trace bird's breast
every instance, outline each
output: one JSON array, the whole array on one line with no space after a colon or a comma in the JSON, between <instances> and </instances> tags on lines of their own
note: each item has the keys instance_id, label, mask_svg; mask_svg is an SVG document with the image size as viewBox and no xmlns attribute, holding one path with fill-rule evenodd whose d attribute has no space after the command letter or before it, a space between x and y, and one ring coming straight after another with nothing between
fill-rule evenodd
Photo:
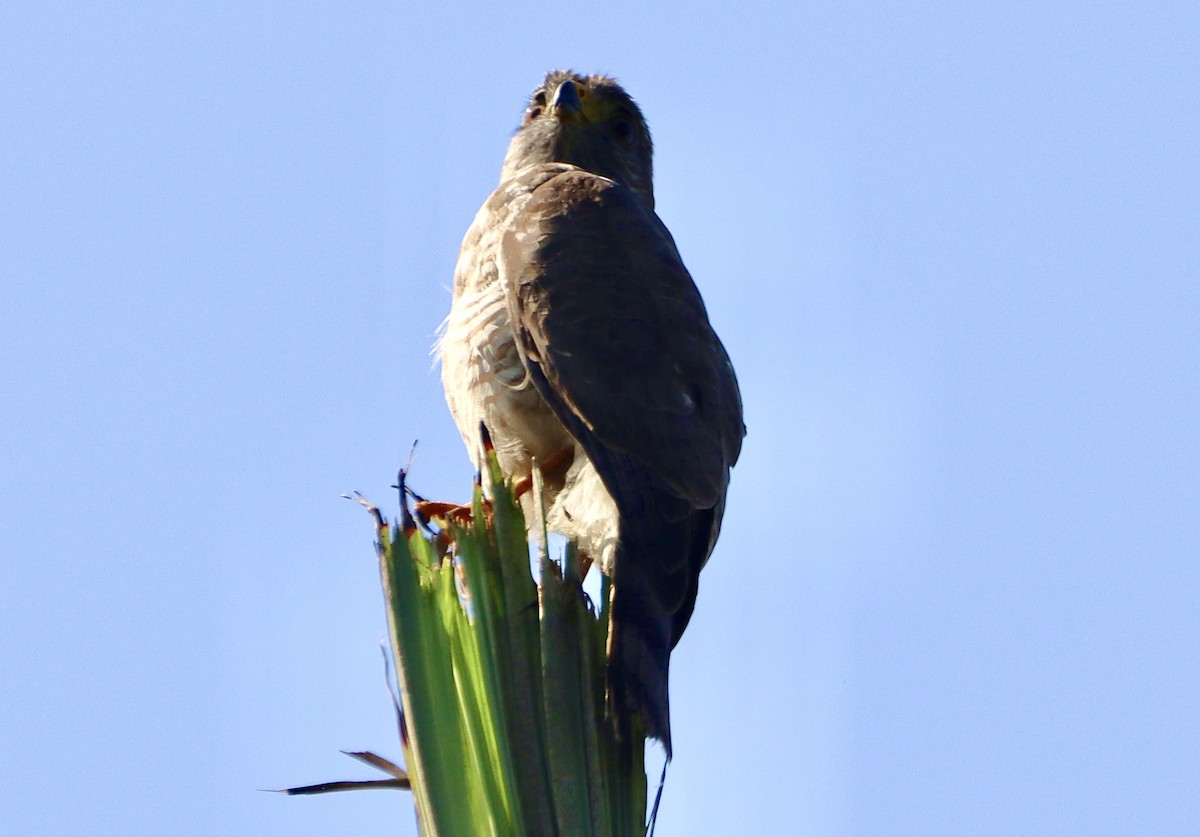
<instances>
[{"instance_id":1,"label":"bird's breast","mask_svg":"<svg viewBox=\"0 0 1200 837\"><path fill-rule=\"evenodd\" d=\"M574 441L536 390L523 363L509 319L503 286L497 282L464 285L456 296L445 329L441 345L443 382L450 408L462 435L478 466L482 458L479 434L480 421L487 425L505 473L517 476L528 476L532 459L546 460Z\"/></svg>"},{"instance_id":2,"label":"bird's breast","mask_svg":"<svg viewBox=\"0 0 1200 837\"><path fill-rule=\"evenodd\" d=\"M484 460L479 428L481 422L488 427L503 472L514 479L530 475L534 461L541 463L559 462L561 469L545 477L547 523L551 529L578 539L582 549L611 573L618 530L618 513L610 494L580 444L559 420L533 383L509 316L508 289L498 267L500 242L537 187L556 175L574 169L569 165L534 166L502 184L486 201L465 236L455 273L454 298L439 344L446 397L455 421L477 467L481 468Z\"/></svg>"}]
</instances>

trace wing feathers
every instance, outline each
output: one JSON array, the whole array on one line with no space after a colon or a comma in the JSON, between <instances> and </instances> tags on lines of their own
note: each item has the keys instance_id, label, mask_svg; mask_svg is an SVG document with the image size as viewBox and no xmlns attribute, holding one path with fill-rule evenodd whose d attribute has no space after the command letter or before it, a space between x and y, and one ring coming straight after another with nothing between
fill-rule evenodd
<instances>
[{"instance_id":1,"label":"wing feathers","mask_svg":"<svg viewBox=\"0 0 1200 837\"><path fill-rule=\"evenodd\" d=\"M716 540L730 469L738 455L744 430L737 384L725 350L709 325L703 303L663 223L632 192L611 180L577 169L559 170L536 186L501 240L499 264L511 320L531 380L553 412L583 448L617 506L620 517L615 570L608 692L618 705L640 712L649 734L662 740L670 756L668 689L669 656L692 614L700 569Z\"/></svg>"},{"instance_id":2,"label":"wing feathers","mask_svg":"<svg viewBox=\"0 0 1200 837\"><path fill-rule=\"evenodd\" d=\"M629 190L609 180L577 169L558 174L539 186L511 226L501 245L501 271L506 274L511 321L517 326L527 359L540 365L552 392L603 445L636 456L674 492L700 508L713 507L724 493L729 471L739 452L743 432L737 383L723 347L709 325L702 301L665 227Z\"/></svg>"}]
</instances>

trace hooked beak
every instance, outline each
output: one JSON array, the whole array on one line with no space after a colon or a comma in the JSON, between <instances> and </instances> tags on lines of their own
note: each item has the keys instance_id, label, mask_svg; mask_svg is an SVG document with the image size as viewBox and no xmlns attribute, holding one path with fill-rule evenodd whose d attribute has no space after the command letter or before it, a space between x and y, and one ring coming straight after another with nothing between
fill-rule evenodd
<instances>
[{"instance_id":1,"label":"hooked beak","mask_svg":"<svg viewBox=\"0 0 1200 837\"><path fill-rule=\"evenodd\" d=\"M573 81L568 80L562 83L555 92L551 104L551 108L555 116L561 121L568 122L583 122L587 121L577 86Z\"/></svg>"}]
</instances>

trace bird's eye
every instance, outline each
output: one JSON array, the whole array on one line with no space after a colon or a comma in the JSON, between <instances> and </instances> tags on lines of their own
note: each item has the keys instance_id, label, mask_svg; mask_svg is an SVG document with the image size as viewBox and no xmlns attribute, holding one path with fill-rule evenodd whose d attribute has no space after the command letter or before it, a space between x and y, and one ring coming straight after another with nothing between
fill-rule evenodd
<instances>
[{"instance_id":1,"label":"bird's eye","mask_svg":"<svg viewBox=\"0 0 1200 837\"><path fill-rule=\"evenodd\" d=\"M618 118L611 123L611 130L615 138L623 144L628 144L633 138L634 132L633 123L626 119Z\"/></svg>"},{"instance_id":2,"label":"bird's eye","mask_svg":"<svg viewBox=\"0 0 1200 837\"><path fill-rule=\"evenodd\" d=\"M525 112L522 122L522 126L527 125L539 116L546 106L547 96L545 90L538 90L532 98L531 103Z\"/></svg>"}]
</instances>

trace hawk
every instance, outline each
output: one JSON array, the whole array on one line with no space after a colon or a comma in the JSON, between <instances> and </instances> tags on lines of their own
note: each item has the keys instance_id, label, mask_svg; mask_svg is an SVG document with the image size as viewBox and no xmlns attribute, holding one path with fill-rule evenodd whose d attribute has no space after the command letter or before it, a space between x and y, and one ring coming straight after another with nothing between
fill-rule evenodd
<instances>
[{"instance_id":1,"label":"hawk","mask_svg":"<svg viewBox=\"0 0 1200 837\"><path fill-rule=\"evenodd\" d=\"M484 467L480 423L487 428L503 471L513 479L527 478L536 466L542 471L548 528L573 539L612 581L606 693L610 713L621 730L634 712L671 757L668 693L669 657L693 613L699 575L719 534L731 467L738 458L745 430L736 375L669 232L654 211L651 138L640 108L614 79L553 70L534 92L506 154L498 187L482 206L464 237L455 272L452 307L440 339L443 383L449 407L478 467Z\"/></svg>"}]
</instances>

